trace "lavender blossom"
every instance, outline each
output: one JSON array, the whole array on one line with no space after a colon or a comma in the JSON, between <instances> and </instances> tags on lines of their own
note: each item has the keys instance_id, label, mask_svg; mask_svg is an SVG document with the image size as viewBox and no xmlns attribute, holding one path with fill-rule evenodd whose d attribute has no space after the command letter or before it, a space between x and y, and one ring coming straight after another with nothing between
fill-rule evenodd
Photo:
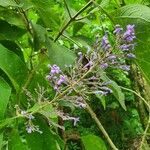
<instances>
[{"instance_id":1,"label":"lavender blossom","mask_svg":"<svg viewBox=\"0 0 150 150\"><path fill-rule=\"evenodd\" d=\"M53 64L55 65L49 67L51 67L51 72L50 73L51 75L58 74L62 71L60 69L57 65Z\"/></svg>"},{"instance_id":2,"label":"lavender blossom","mask_svg":"<svg viewBox=\"0 0 150 150\"><path fill-rule=\"evenodd\" d=\"M108 36L106 35L104 35L102 39L102 44L101 44L103 49L105 50L109 50L111 47L110 42L109 44Z\"/></svg>"},{"instance_id":3,"label":"lavender blossom","mask_svg":"<svg viewBox=\"0 0 150 150\"><path fill-rule=\"evenodd\" d=\"M117 58L116 55L111 55L107 58L110 60L115 60Z\"/></svg>"},{"instance_id":4,"label":"lavender blossom","mask_svg":"<svg viewBox=\"0 0 150 150\"><path fill-rule=\"evenodd\" d=\"M123 30L124 29L119 26L121 25L117 25L116 24L115 29L113 32L114 34L119 35Z\"/></svg>"},{"instance_id":5,"label":"lavender blossom","mask_svg":"<svg viewBox=\"0 0 150 150\"><path fill-rule=\"evenodd\" d=\"M128 55L127 53L127 57L130 59L136 58L136 57L133 53L129 53Z\"/></svg>"},{"instance_id":6,"label":"lavender blossom","mask_svg":"<svg viewBox=\"0 0 150 150\"><path fill-rule=\"evenodd\" d=\"M119 68L125 71L129 71L130 70L130 66L126 65L123 65L119 66Z\"/></svg>"},{"instance_id":7,"label":"lavender blossom","mask_svg":"<svg viewBox=\"0 0 150 150\"><path fill-rule=\"evenodd\" d=\"M107 67L109 66L108 63L103 63L99 66L103 69L109 68Z\"/></svg>"},{"instance_id":8,"label":"lavender blossom","mask_svg":"<svg viewBox=\"0 0 150 150\"><path fill-rule=\"evenodd\" d=\"M60 86L61 84L66 82L66 76L62 75L60 75L60 77L58 81L57 80L57 85Z\"/></svg>"},{"instance_id":9,"label":"lavender blossom","mask_svg":"<svg viewBox=\"0 0 150 150\"><path fill-rule=\"evenodd\" d=\"M135 25L127 25L127 29L125 33L123 35L123 39L128 42L132 42L136 37L135 38L135 33L134 29Z\"/></svg>"}]
</instances>

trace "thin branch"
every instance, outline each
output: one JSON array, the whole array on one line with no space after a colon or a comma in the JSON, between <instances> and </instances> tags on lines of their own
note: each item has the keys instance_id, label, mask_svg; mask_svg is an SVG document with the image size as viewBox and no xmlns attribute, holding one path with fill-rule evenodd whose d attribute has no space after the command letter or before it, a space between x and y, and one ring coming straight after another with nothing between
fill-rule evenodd
<instances>
[{"instance_id":1,"label":"thin branch","mask_svg":"<svg viewBox=\"0 0 150 150\"><path fill-rule=\"evenodd\" d=\"M110 145L113 150L118 150L118 149L112 141L105 129L99 120L94 112L91 108L86 101L83 102L86 104L86 108L89 113L97 125L98 127L101 131Z\"/></svg>"},{"instance_id":2,"label":"thin branch","mask_svg":"<svg viewBox=\"0 0 150 150\"><path fill-rule=\"evenodd\" d=\"M82 8L71 18L70 19L59 32L54 41L55 43L63 33L72 22L75 21L76 18L84 11L90 6L92 5L95 0L91 0Z\"/></svg>"},{"instance_id":3,"label":"thin branch","mask_svg":"<svg viewBox=\"0 0 150 150\"><path fill-rule=\"evenodd\" d=\"M66 1L67 0L63 0L68 13L70 18L72 18L70 10Z\"/></svg>"},{"instance_id":4,"label":"thin branch","mask_svg":"<svg viewBox=\"0 0 150 150\"><path fill-rule=\"evenodd\" d=\"M139 94L135 91L128 88L127 88L120 86L119 85L120 88L125 90L128 91L132 92L133 93L139 97L147 106L150 112L150 104Z\"/></svg>"}]
</instances>

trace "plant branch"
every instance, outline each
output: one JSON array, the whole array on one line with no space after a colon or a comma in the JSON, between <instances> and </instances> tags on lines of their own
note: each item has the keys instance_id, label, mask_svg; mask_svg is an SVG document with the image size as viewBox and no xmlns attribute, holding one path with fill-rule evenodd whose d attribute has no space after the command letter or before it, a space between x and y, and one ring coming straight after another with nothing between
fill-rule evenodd
<instances>
[{"instance_id":1,"label":"plant branch","mask_svg":"<svg viewBox=\"0 0 150 150\"><path fill-rule=\"evenodd\" d=\"M71 13L70 11L67 3L66 0L63 0L68 13L70 18L72 18Z\"/></svg>"},{"instance_id":2,"label":"plant branch","mask_svg":"<svg viewBox=\"0 0 150 150\"><path fill-rule=\"evenodd\" d=\"M86 108L88 112L91 116L97 125L98 127L101 131L110 145L111 146L113 150L118 150L118 149L112 141L108 134L99 120L94 112L85 100L84 101L85 105L86 103Z\"/></svg>"},{"instance_id":3,"label":"plant branch","mask_svg":"<svg viewBox=\"0 0 150 150\"><path fill-rule=\"evenodd\" d=\"M82 8L71 18L70 19L59 32L54 41L55 43L63 33L72 22L75 21L76 18L84 11L90 6L91 6L91 4L96 0L91 0Z\"/></svg>"}]
</instances>

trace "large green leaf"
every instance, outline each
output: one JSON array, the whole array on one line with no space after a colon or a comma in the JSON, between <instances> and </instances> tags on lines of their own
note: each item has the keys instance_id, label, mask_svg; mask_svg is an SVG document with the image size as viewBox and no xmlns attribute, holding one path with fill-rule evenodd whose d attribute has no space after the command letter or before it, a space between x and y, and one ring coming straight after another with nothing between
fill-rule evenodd
<instances>
[{"instance_id":1,"label":"large green leaf","mask_svg":"<svg viewBox=\"0 0 150 150\"><path fill-rule=\"evenodd\" d=\"M107 150L106 146L104 142L100 137L90 134L89 135L83 136L82 135L81 139L85 148L85 150Z\"/></svg>"},{"instance_id":2,"label":"large green leaf","mask_svg":"<svg viewBox=\"0 0 150 150\"><path fill-rule=\"evenodd\" d=\"M54 11L54 1L52 0L31 0L33 4L39 15L44 23L45 26L50 28L54 28L58 27L59 21L59 17L57 17L61 15L59 14L58 16L59 11Z\"/></svg>"},{"instance_id":3,"label":"large green leaf","mask_svg":"<svg viewBox=\"0 0 150 150\"><path fill-rule=\"evenodd\" d=\"M135 4L131 5L128 5L121 8L115 11L112 16L113 16L116 23L119 23L125 26L128 24L135 24L135 27L137 39L137 44L135 52L137 57L136 61L144 75L148 82L150 83L150 60L150 48L149 50L150 44L150 23L150 8L146 6L139 4Z\"/></svg>"},{"instance_id":4,"label":"large green leaf","mask_svg":"<svg viewBox=\"0 0 150 150\"><path fill-rule=\"evenodd\" d=\"M11 89L9 85L0 77L0 120L4 118L5 111L8 103L11 92Z\"/></svg>"},{"instance_id":5,"label":"large green leaf","mask_svg":"<svg viewBox=\"0 0 150 150\"><path fill-rule=\"evenodd\" d=\"M11 150L28 150L27 146L24 144L23 143L19 134L18 130L17 129L13 129L12 133L11 131L10 139L8 145L8 149Z\"/></svg>"},{"instance_id":6,"label":"large green leaf","mask_svg":"<svg viewBox=\"0 0 150 150\"><path fill-rule=\"evenodd\" d=\"M27 70L26 66L17 55L0 44L0 69L4 71L5 73L9 78L12 82L14 86L16 89L16 90L25 82L28 72L27 74Z\"/></svg>"},{"instance_id":7,"label":"large green leaf","mask_svg":"<svg viewBox=\"0 0 150 150\"><path fill-rule=\"evenodd\" d=\"M1 19L6 21L10 24L23 28L25 28L25 24L21 15L15 11L11 9L7 9L3 7L0 7L0 17Z\"/></svg>"},{"instance_id":8,"label":"large green leaf","mask_svg":"<svg viewBox=\"0 0 150 150\"><path fill-rule=\"evenodd\" d=\"M0 77L0 120L4 118L4 116L7 106L10 96L11 92L11 89L7 83ZM0 150L2 146L3 137L3 134L0 130Z\"/></svg>"},{"instance_id":9,"label":"large green leaf","mask_svg":"<svg viewBox=\"0 0 150 150\"><path fill-rule=\"evenodd\" d=\"M65 47L60 45L56 43L55 43L47 38L46 45L48 49L49 57L51 65L52 64L56 64L60 66L62 68L64 68L65 65L69 65L74 63L75 59L75 54L71 51Z\"/></svg>"}]
</instances>

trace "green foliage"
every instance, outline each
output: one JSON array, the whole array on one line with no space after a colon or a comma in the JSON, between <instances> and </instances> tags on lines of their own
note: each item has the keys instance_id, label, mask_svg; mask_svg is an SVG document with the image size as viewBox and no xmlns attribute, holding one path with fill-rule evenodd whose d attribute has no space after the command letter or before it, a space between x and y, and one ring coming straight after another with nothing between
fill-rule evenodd
<instances>
[{"instance_id":1,"label":"green foliage","mask_svg":"<svg viewBox=\"0 0 150 150\"><path fill-rule=\"evenodd\" d=\"M86 65L88 61L87 56L96 51L99 55L97 64L103 60L104 51L101 48L101 38L107 30L112 44L114 37L112 34L114 28L114 24L120 24L124 27L128 24L135 24L137 46L135 50L136 56L136 63L147 80L150 85L150 54L150 27L150 4L148 0L126 0L122 1L116 0L99 0L95 1L83 0L23 0L0 0L0 149L5 150L79 150L83 149L88 150L127 149L131 149L135 145L134 140L138 143L137 150L141 144L137 139L141 139L148 134L149 130L143 137L144 126L141 122L136 100L133 94L129 91L122 90L121 87L132 88L132 75L116 70L109 70L95 69L97 66L83 68L78 64ZM53 89L53 80L47 81L45 77L48 71L47 64L53 65L56 64L61 68L61 75L66 75L70 77L68 81L57 91ZM93 87L98 83L111 81L106 87L112 90L112 94L106 96L95 92ZM94 74L98 75L98 79L92 86L91 80L87 81ZM82 62L78 63L77 58L81 51L83 55ZM147 141L146 150L150 149ZM54 78L58 81L60 74ZM80 98L77 104L73 102ZM98 86L96 91L101 91ZM81 107L87 107L87 111ZM129 64L134 62L127 61ZM78 122L78 118L72 116L80 117ZM80 108L76 107L80 104ZM148 119L146 115L144 119ZM84 105L85 103L91 106ZM83 104L81 101L83 97ZM71 121L64 121L70 119Z\"/></svg>"}]
</instances>

